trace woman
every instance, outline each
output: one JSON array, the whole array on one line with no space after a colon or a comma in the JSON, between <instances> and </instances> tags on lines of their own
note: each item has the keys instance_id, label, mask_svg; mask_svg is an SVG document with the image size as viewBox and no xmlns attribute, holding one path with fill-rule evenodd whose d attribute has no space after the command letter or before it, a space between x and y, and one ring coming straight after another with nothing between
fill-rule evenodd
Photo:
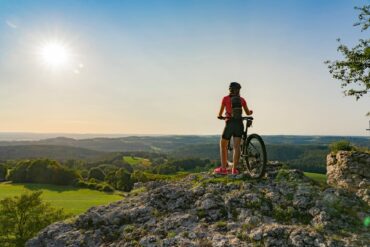
<instances>
[{"instance_id":1,"label":"woman","mask_svg":"<svg viewBox=\"0 0 370 247\"><path fill-rule=\"evenodd\" d=\"M246 101L243 97L240 97L240 93L241 85L236 82L231 82L229 86L229 95L225 96L222 101L221 107L219 113L218 118L222 118L224 110L226 110L226 124L222 134L222 137L220 141L220 146L221 166L215 169L214 168L214 173L224 175L230 173L234 175L239 174L239 172L236 168L238 164L240 156L240 144L244 126L241 117L243 108L247 115L253 114L253 111L248 108ZM230 172L227 168L228 165L227 160L227 145L232 136L234 142L233 164Z\"/></svg>"}]
</instances>

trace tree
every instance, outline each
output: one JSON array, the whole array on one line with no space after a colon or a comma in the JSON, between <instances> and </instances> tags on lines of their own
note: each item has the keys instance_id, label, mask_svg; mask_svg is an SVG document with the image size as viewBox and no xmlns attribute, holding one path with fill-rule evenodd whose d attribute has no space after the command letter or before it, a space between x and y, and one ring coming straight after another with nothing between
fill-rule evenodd
<instances>
[{"instance_id":1,"label":"tree","mask_svg":"<svg viewBox=\"0 0 370 247\"><path fill-rule=\"evenodd\" d=\"M103 171L101 171L103 170L97 167L93 167L95 168L91 168L89 172L89 179L93 178L100 181L104 181L105 177L105 175Z\"/></svg>"},{"instance_id":2,"label":"tree","mask_svg":"<svg viewBox=\"0 0 370 247\"><path fill-rule=\"evenodd\" d=\"M11 198L11 196L0 201L0 242L4 243L5 246L24 246L26 241L34 236L42 229L54 222L66 219L70 215L65 214L62 209L54 209L48 203L44 203L41 198L42 192L39 191L28 194L24 194Z\"/></svg>"},{"instance_id":3,"label":"tree","mask_svg":"<svg viewBox=\"0 0 370 247\"><path fill-rule=\"evenodd\" d=\"M130 173L126 170L122 168L121 168L116 171L112 172L110 172L106 177L106 182L108 183L116 189L125 191L129 191L131 190L133 186L133 182L131 178L131 173Z\"/></svg>"},{"instance_id":4,"label":"tree","mask_svg":"<svg viewBox=\"0 0 370 247\"><path fill-rule=\"evenodd\" d=\"M360 39L358 44L352 48L350 48L340 42L338 38L339 45L337 49L343 56L343 60L327 61L324 63L328 64L329 71L335 79L341 80L341 87L345 88L344 93L347 96L354 96L357 100L369 92L370 88L370 39ZM360 11L359 20L354 26L361 26L361 31L366 31L370 25L370 5L366 5L362 7L355 7L355 9Z\"/></svg>"},{"instance_id":5,"label":"tree","mask_svg":"<svg viewBox=\"0 0 370 247\"><path fill-rule=\"evenodd\" d=\"M60 185L73 185L80 177L76 172L63 166L56 161L51 160L47 159L37 159L35 160L23 160L17 163L17 165L12 169L10 171L6 179L18 183L40 183Z\"/></svg>"},{"instance_id":6,"label":"tree","mask_svg":"<svg viewBox=\"0 0 370 247\"><path fill-rule=\"evenodd\" d=\"M138 182L144 182L144 183L149 181L148 177L146 176L144 172L140 171L134 171L131 175L131 179L133 183Z\"/></svg>"},{"instance_id":7,"label":"tree","mask_svg":"<svg viewBox=\"0 0 370 247\"><path fill-rule=\"evenodd\" d=\"M153 172L159 174L175 174L177 171L177 167L173 165L169 164L164 164L156 166L153 168Z\"/></svg>"},{"instance_id":8,"label":"tree","mask_svg":"<svg viewBox=\"0 0 370 247\"><path fill-rule=\"evenodd\" d=\"M0 182L5 180L7 173L7 169L5 165L1 164L0 165Z\"/></svg>"}]
</instances>

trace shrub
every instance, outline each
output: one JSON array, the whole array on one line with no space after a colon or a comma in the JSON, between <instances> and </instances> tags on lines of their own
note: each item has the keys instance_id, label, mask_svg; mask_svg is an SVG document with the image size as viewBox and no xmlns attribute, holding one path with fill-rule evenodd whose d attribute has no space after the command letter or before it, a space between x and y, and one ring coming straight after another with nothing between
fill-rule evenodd
<instances>
[{"instance_id":1,"label":"shrub","mask_svg":"<svg viewBox=\"0 0 370 247\"><path fill-rule=\"evenodd\" d=\"M352 151L354 150L354 146L351 145L349 141L344 140L336 142L335 142L329 145L331 152L346 151Z\"/></svg>"},{"instance_id":2,"label":"shrub","mask_svg":"<svg viewBox=\"0 0 370 247\"><path fill-rule=\"evenodd\" d=\"M75 183L80 177L76 172L65 167L56 161L51 160L47 159L38 159L36 160L25 160L18 162L16 166L8 173L7 179L17 183L39 183L61 185L74 185Z\"/></svg>"},{"instance_id":3,"label":"shrub","mask_svg":"<svg viewBox=\"0 0 370 247\"><path fill-rule=\"evenodd\" d=\"M93 178L100 181L104 181L105 177L105 175L103 171L100 168L96 167L95 167L90 169L88 177L89 179Z\"/></svg>"},{"instance_id":4,"label":"shrub","mask_svg":"<svg viewBox=\"0 0 370 247\"><path fill-rule=\"evenodd\" d=\"M133 183L138 182L142 182L144 183L149 181L148 177L143 172L139 171L135 171L131 174L131 178Z\"/></svg>"},{"instance_id":5,"label":"shrub","mask_svg":"<svg viewBox=\"0 0 370 247\"><path fill-rule=\"evenodd\" d=\"M7 169L5 165L0 164L0 182L5 180L7 173Z\"/></svg>"},{"instance_id":6,"label":"shrub","mask_svg":"<svg viewBox=\"0 0 370 247\"><path fill-rule=\"evenodd\" d=\"M126 170L122 168L121 168L116 171L117 172L112 172L106 175L106 182L108 183L116 189L125 191L129 191L131 190L133 186L133 182L131 178L131 174Z\"/></svg>"},{"instance_id":7,"label":"shrub","mask_svg":"<svg viewBox=\"0 0 370 247\"><path fill-rule=\"evenodd\" d=\"M97 167L100 168L104 173L105 174L106 174L117 171L119 168L117 166L109 164L102 164Z\"/></svg>"},{"instance_id":8,"label":"shrub","mask_svg":"<svg viewBox=\"0 0 370 247\"><path fill-rule=\"evenodd\" d=\"M114 188L105 182L94 182L94 179L92 179L89 181L85 181L81 179L76 183L78 187L85 188L94 189L92 190L97 190L105 192L113 192L114 190Z\"/></svg>"},{"instance_id":9,"label":"shrub","mask_svg":"<svg viewBox=\"0 0 370 247\"><path fill-rule=\"evenodd\" d=\"M132 188L133 184L131 180L131 175L128 173L123 169L119 169L116 173L115 175L117 180L116 181L116 188L120 190L126 191L130 191Z\"/></svg>"},{"instance_id":10,"label":"shrub","mask_svg":"<svg viewBox=\"0 0 370 247\"><path fill-rule=\"evenodd\" d=\"M169 174L173 174L177 172L176 166L168 164L161 164L163 165L159 165L155 167L154 166L153 172L159 174L163 174L167 175Z\"/></svg>"},{"instance_id":11,"label":"shrub","mask_svg":"<svg viewBox=\"0 0 370 247\"><path fill-rule=\"evenodd\" d=\"M87 179L88 179L89 173L87 170L83 169L84 170L79 170L79 173L82 178Z\"/></svg>"},{"instance_id":12,"label":"shrub","mask_svg":"<svg viewBox=\"0 0 370 247\"><path fill-rule=\"evenodd\" d=\"M107 184L103 184L102 190L100 191L109 192L113 192L114 190L115 189L111 186Z\"/></svg>"},{"instance_id":13,"label":"shrub","mask_svg":"<svg viewBox=\"0 0 370 247\"><path fill-rule=\"evenodd\" d=\"M27 240L33 237L42 229L54 222L66 219L69 215L65 214L62 209L54 209L48 203L44 203L41 199L42 192L38 191L30 194L24 194L12 198L8 197L0 201L0 242L5 244L1 246L24 246Z\"/></svg>"},{"instance_id":14,"label":"shrub","mask_svg":"<svg viewBox=\"0 0 370 247\"><path fill-rule=\"evenodd\" d=\"M133 172L133 169L131 165L121 160L116 160L113 162L113 166L114 164L115 166L126 170L126 172L131 173Z\"/></svg>"}]
</instances>

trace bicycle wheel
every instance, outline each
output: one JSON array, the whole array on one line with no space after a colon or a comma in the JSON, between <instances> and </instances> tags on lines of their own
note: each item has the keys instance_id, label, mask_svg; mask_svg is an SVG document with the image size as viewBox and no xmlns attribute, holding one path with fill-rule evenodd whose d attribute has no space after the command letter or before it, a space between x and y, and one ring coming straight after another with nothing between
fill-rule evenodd
<instances>
[{"instance_id":1,"label":"bicycle wheel","mask_svg":"<svg viewBox=\"0 0 370 247\"><path fill-rule=\"evenodd\" d=\"M246 167L250 176L254 178L260 178L264 175L267 161L267 157L265 145L262 139L259 135L255 134L251 134L247 139L245 144L243 147L243 161L245 161Z\"/></svg>"}]
</instances>

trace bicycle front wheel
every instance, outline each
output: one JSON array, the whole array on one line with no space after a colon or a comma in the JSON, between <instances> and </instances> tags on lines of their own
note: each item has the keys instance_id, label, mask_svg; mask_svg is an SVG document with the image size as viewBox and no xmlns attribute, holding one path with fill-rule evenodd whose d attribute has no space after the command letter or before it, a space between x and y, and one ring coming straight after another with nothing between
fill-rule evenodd
<instances>
[{"instance_id":1,"label":"bicycle front wheel","mask_svg":"<svg viewBox=\"0 0 370 247\"><path fill-rule=\"evenodd\" d=\"M265 145L262 139L259 135L255 134L251 134L247 139L245 144L244 147L243 153L245 156L246 167L248 171L250 176L254 178L260 178L265 174L265 170L267 161L267 157Z\"/></svg>"}]
</instances>

